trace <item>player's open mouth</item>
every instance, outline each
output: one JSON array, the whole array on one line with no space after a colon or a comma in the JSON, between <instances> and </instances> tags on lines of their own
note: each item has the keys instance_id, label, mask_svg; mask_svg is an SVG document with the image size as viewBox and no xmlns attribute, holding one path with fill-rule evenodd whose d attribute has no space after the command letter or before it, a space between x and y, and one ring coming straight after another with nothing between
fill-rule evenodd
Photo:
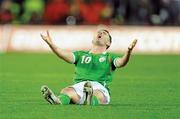
<instances>
[{"instance_id":1,"label":"player's open mouth","mask_svg":"<svg viewBox=\"0 0 180 119\"><path fill-rule=\"evenodd\" d=\"M101 35L98 35L98 38L101 38Z\"/></svg>"}]
</instances>

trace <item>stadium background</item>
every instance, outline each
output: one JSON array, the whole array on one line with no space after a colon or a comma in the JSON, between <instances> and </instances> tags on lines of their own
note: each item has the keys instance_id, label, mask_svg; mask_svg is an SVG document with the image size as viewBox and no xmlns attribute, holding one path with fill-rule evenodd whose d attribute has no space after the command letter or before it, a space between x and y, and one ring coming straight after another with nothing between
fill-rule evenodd
<instances>
[{"instance_id":1,"label":"stadium background","mask_svg":"<svg viewBox=\"0 0 180 119\"><path fill-rule=\"evenodd\" d=\"M0 0L0 91L0 119L36 118L41 119L48 118L64 118L75 119L84 118L113 119L117 118L128 119L175 119L180 117L179 113L180 109L180 42L180 0ZM138 43L134 50L131 59L126 68L117 70L114 75L114 78L111 87L112 92L110 105L106 106L79 106L75 105L61 106L52 106L47 104L42 98L40 91L41 85L47 84L57 94L61 88L72 84L72 79L74 71L74 66L66 63L59 59L53 54L45 43L40 39L40 33L44 33L49 30L55 42L59 47L71 50L88 50L91 46L91 41L93 37L93 33L100 28L106 28L111 32L113 39L112 45L109 50L110 52L123 54L132 40L138 38Z\"/></svg>"}]
</instances>

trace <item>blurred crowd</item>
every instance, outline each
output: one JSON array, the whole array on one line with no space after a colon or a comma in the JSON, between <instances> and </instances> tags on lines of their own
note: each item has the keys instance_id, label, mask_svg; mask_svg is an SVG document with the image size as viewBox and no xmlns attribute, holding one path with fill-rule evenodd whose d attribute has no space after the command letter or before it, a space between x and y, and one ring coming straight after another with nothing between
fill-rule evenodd
<instances>
[{"instance_id":1,"label":"blurred crowd","mask_svg":"<svg viewBox=\"0 0 180 119\"><path fill-rule=\"evenodd\" d=\"M98 24L115 25L180 25L180 0L0 0L0 24L37 24L54 25L58 24L79 25L94 25Z\"/></svg>"}]
</instances>

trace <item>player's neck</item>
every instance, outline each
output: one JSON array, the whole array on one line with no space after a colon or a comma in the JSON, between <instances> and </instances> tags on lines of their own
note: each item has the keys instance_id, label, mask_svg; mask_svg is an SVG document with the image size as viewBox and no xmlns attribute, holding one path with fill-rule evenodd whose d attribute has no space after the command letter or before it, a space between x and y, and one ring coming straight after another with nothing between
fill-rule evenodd
<instances>
[{"instance_id":1,"label":"player's neck","mask_svg":"<svg viewBox=\"0 0 180 119\"><path fill-rule=\"evenodd\" d=\"M91 48L90 53L96 54L100 54L106 51L106 47L102 46L97 46L95 45Z\"/></svg>"}]
</instances>

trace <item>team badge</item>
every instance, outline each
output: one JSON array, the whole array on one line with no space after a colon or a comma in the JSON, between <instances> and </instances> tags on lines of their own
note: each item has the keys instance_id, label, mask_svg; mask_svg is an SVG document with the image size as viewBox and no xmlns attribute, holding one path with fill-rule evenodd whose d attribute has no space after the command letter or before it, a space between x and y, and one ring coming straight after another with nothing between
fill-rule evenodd
<instances>
[{"instance_id":1,"label":"team badge","mask_svg":"<svg viewBox=\"0 0 180 119\"><path fill-rule=\"evenodd\" d=\"M99 62L104 62L106 59L106 57L101 57L100 59L99 57Z\"/></svg>"}]
</instances>

